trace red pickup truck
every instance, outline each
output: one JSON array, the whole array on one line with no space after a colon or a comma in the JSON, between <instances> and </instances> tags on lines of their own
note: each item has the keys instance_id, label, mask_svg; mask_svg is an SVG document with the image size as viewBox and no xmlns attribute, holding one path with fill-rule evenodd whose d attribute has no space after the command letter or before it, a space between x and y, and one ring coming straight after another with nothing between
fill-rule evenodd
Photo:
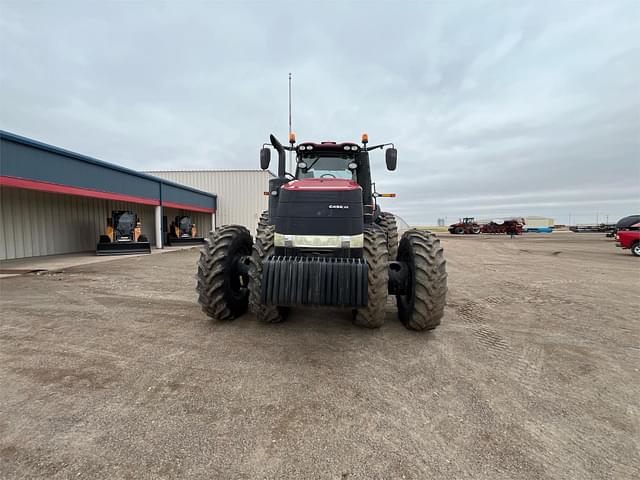
<instances>
[{"instance_id":1,"label":"red pickup truck","mask_svg":"<svg viewBox=\"0 0 640 480\"><path fill-rule=\"evenodd\" d=\"M621 230L616 233L616 245L624 249L630 249L633 255L640 256L640 230Z\"/></svg>"}]
</instances>

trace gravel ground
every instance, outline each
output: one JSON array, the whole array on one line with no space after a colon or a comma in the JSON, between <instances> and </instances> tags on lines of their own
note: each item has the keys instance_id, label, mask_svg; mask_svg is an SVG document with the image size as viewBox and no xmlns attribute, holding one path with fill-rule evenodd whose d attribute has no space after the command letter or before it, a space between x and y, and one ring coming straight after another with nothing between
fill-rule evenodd
<instances>
[{"instance_id":1,"label":"gravel ground","mask_svg":"<svg viewBox=\"0 0 640 480\"><path fill-rule=\"evenodd\" d=\"M599 234L553 234L515 238L442 235L449 269L450 296L443 325L432 333L409 332L400 325L389 300L386 326L376 332L355 328L344 311L296 310L288 323L262 326L250 314L231 322L209 322L197 306L194 288L196 250L88 265L54 273L1 279L0 378L0 478L228 478L445 479L640 478L640 323L640 261Z\"/></svg>"}]
</instances>

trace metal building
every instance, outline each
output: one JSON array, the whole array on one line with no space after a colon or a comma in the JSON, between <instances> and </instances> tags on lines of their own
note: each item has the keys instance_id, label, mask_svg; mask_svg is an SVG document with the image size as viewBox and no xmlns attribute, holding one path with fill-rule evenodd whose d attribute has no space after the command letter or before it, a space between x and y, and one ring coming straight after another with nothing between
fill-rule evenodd
<instances>
[{"instance_id":1,"label":"metal building","mask_svg":"<svg viewBox=\"0 0 640 480\"><path fill-rule=\"evenodd\" d=\"M555 224L554 218L543 217L539 216L529 216L524 218L526 226L530 228L553 228Z\"/></svg>"},{"instance_id":2,"label":"metal building","mask_svg":"<svg viewBox=\"0 0 640 480\"><path fill-rule=\"evenodd\" d=\"M268 197L263 194L268 190L268 180L274 176L269 171L255 170L185 170L181 171L150 171L146 173L218 195L218 201L216 211L216 225L236 224L245 226L254 233L260 214L268 208Z\"/></svg>"},{"instance_id":3,"label":"metal building","mask_svg":"<svg viewBox=\"0 0 640 480\"><path fill-rule=\"evenodd\" d=\"M163 216L170 222L176 215L189 214L201 232L207 232L215 225L216 195L115 165L0 130L0 260L95 250L99 236L103 233L112 210L133 210L141 219L143 232L152 244L161 249L164 235Z\"/></svg>"}]
</instances>

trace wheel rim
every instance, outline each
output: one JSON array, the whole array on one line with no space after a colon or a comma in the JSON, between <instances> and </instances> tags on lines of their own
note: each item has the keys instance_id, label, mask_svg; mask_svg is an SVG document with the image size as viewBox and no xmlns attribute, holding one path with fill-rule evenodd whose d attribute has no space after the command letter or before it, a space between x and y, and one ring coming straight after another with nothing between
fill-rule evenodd
<instances>
[{"instance_id":1,"label":"wheel rim","mask_svg":"<svg viewBox=\"0 0 640 480\"><path fill-rule=\"evenodd\" d=\"M414 252L410 245L408 247L401 245L398 252L398 261L405 262L409 270L407 286L407 293L403 295L396 295L398 305L402 311L401 316L409 313L413 311L415 300L414 277L415 279L415 263Z\"/></svg>"},{"instance_id":2,"label":"wheel rim","mask_svg":"<svg viewBox=\"0 0 640 480\"><path fill-rule=\"evenodd\" d=\"M227 270L229 273L226 277L225 281L226 291L228 295L230 295L233 300L237 301L241 300L248 295L248 278L241 264L246 264L246 260L250 257L251 252L241 247L230 253L227 265ZM244 281L240 281L242 277Z\"/></svg>"}]
</instances>

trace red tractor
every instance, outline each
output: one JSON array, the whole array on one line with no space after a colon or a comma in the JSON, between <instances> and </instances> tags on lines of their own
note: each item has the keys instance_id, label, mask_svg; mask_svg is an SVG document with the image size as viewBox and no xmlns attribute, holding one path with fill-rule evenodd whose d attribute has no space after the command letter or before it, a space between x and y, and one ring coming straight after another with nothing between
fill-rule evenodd
<instances>
[{"instance_id":1,"label":"red tractor","mask_svg":"<svg viewBox=\"0 0 640 480\"><path fill-rule=\"evenodd\" d=\"M392 143L369 146L366 133L361 144L350 142L295 143L295 136L290 136L290 146L284 146L272 135L260 151L260 163L263 171L269 167L272 147L278 153L278 176L269 180L269 209L259 221L255 240L245 226L229 225L220 227L207 238L198 263L197 290L202 310L213 319L228 320L241 316L249 307L262 322L282 322L292 307L305 306L343 308L353 311L353 323L368 328L379 328L384 322L388 294L396 297L399 319L410 330L430 330L439 325L443 316L447 289L447 274L443 250L437 237L429 232L413 229L406 231L399 240L396 219L391 213L381 211L372 185L369 151L386 148L386 165L388 170L396 170L397 152ZM294 152L297 167L294 174L286 172L286 151Z\"/></svg>"},{"instance_id":2,"label":"red tractor","mask_svg":"<svg viewBox=\"0 0 640 480\"><path fill-rule=\"evenodd\" d=\"M457 223L450 225L448 229L451 234L479 234L481 231L481 226L475 222L475 217L465 217Z\"/></svg>"}]
</instances>

